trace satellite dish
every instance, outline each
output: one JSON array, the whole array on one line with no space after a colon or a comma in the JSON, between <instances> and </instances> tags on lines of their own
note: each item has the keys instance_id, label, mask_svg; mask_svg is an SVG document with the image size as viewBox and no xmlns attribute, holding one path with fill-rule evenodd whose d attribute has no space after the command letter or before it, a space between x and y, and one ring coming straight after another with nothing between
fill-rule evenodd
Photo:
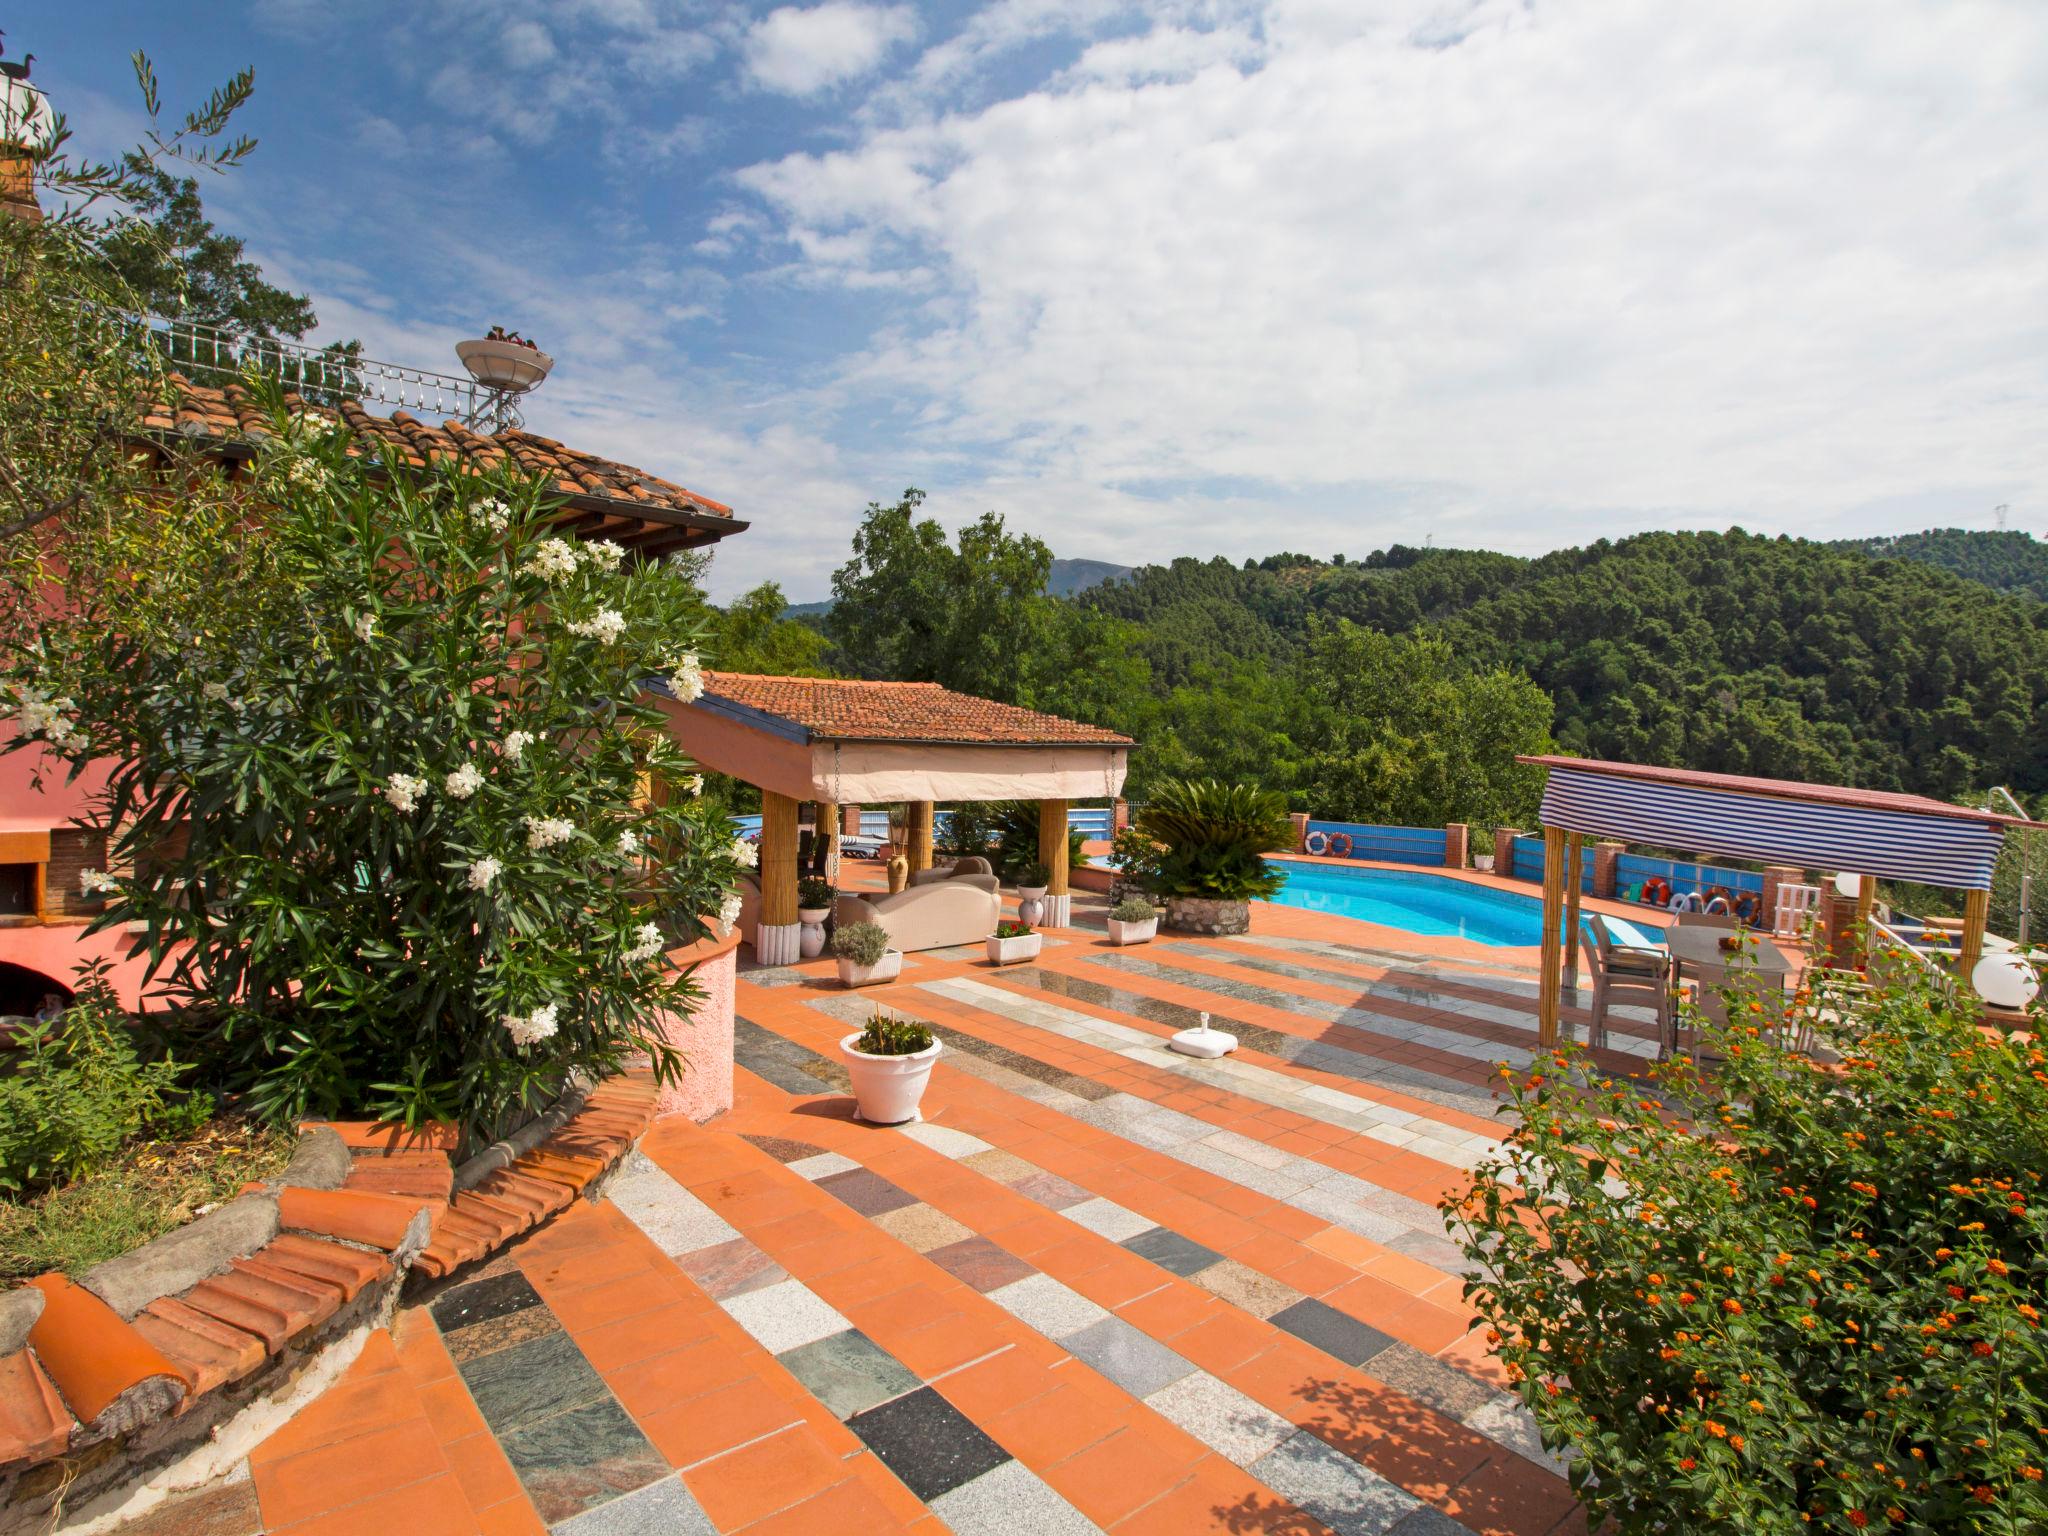
<instances>
[{"instance_id":1,"label":"satellite dish","mask_svg":"<svg viewBox=\"0 0 2048 1536\"><path fill-rule=\"evenodd\" d=\"M1845 899L1854 900L1860 897L1862 876L1851 872L1840 872L1834 878L1834 887L1837 894Z\"/></svg>"},{"instance_id":2,"label":"satellite dish","mask_svg":"<svg viewBox=\"0 0 2048 1536\"><path fill-rule=\"evenodd\" d=\"M2005 950L1985 954L1972 970L1971 985L1985 1003L1996 1008L2012 1011L2024 1010L2040 992L2040 981L2032 967L2015 951Z\"/></svg>"}]
</instances>

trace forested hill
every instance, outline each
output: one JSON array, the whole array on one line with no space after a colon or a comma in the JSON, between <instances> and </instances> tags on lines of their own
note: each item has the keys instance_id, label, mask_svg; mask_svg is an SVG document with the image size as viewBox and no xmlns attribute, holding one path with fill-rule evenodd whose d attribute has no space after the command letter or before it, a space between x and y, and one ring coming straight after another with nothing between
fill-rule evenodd
<instances>
[{"instance_id":1,"label":"forested hill","mask_svg":"<svg viewBox=\"0 0 2048 1536\"><path fill-rule=\"evenodd\" d=\"M1554 735L1565 749L1594 755L1955 796L1997 781L2027 790L2048 787L2048 603L1997 591L1919 558L1881 558L1860 548L1731 533L1653 533L1526 560L1479 551L1391 548L1361 562L1327 563L1287 554L1244 565L1183 559L1086 592L1078 601L1137 625L1133 638L1162 692L1191 683L1208 698L1231 673L1248 665L1268 672L1298 657L1315 627L1340 617L1383 632L1435 631L1469 662L1523 670L1555 701Z\"/></svg>"},{"instance_id":2,"label":"forested hill","mask_svg":"<svg viewBox=\"0 0 2048 1536\"><path fill-rule=\"evenodd\" d=\"M1844 542L1838 545L1877 557L1915 560L1938 566L1997 589L2018 592L2048 602L2048 547L2026 532L2013 530L1967 530L1954 528Z\"/></svg>"}]
</instances>

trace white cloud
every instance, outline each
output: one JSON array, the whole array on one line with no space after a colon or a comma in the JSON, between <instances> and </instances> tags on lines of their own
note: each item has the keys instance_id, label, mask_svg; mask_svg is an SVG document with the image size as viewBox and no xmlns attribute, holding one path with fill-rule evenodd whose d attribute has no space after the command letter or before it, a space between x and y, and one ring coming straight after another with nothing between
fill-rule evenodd
<instances>
[{"instance_id":1,"label":"white cloud","mask_svg":"<svg viewBox=\"0 0 2048 1536\"><path fill-rule=\"evenodd\" d=\"M506 61L516 68L532 68L546 65L555 59L557 50L550 32L539 22L530 19L516 21L504 27L500 34L500 44Z\"/></svg>"},{"instance_id":2,"label":"white cloud","mask_svg":"<svg viewBox=\"0 0 2048 1536\"><path fill-rule=\"evenodd\" d=\"M1065 24L1095 39L1054 82L986 105L859 126L847 148L768 161L743 173L804 279L866 289L916 271L928 286L841 369L846 390L919 412L897 458L945 461L968 514L987 496L1067 552L1264 551L1285 542L1358 551L1389 536L1536 549L1651 525L1729 523L1799 532L1855 531L1866 507L1954 505L1985 494L2038 508L2048 489L2040 416L2048 395L2047 191L2031 163L2048 134L2048 104L2031 85L2048 66L2048 11L2029 4L1753 0L1705 9L1575 0L1357 5L1351 0L1278 0L1204 31L1184 15L1139 38L1101 38L1109 5L1004 0L910 72L961 85L1021 39Z\"/></svg>"},{"instance_id":3,"label":"white cloud","mask_svg":"<svg viewBox=\"0 0 2048 1536\"><path fill-rule=\"evenodd\" d=\"M812 7L783 6L762 17L748 32L744 48L748 75L761 88L787 95L806 96L869 73L881 63L891 48L913 38L917 29L916 14L909 5L867 5L848 0L829 0Z\"/></svg>"}]
</instances>

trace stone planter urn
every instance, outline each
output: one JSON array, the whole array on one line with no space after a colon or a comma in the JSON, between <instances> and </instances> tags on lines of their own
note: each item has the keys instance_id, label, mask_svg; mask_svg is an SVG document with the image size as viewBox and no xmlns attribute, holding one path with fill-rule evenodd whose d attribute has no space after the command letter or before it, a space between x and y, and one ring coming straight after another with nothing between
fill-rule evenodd
<instances>
[{"instance_id":1,"label":"stone planter urn","mask_svg":"<svg viewBox=\"0 0 2048 1536\"><path fill-rule=\"evenodd\" d=\"M1018 920L1028 925L1036 925L1043 917L1045 899L1049 886L1023 886L1016 887L1019 899Z\"/></svg>"},{"instance_id":2,"label":"stone planter urn","mask_svg":"<svg viewBox=\"0 0 2048 1536\"><path fill-rule=\"evenodd\" d=\"M1035 932L1012 936L991 935L986 941L988 958L993 965L1003 966L1038 958L1042 947L1042 935Z\"/></svg>"},{"instance_id":3,"label":"stone planter urn","mask_svg":"<svg viewBox=\"0 0 2048 1536\"><path fill-rule=\"evenodd\" d=\"M1166 910L1166 926L1171 929L1202 934L1241 934L1250 931L1250 901L1211 898L1168 896Z\"/></svg>"},{"instance_id":4,"label":"stone planter urn","mask_svg":"<svg viewBox=\"0 0 2048 1536\"><path fill-rule=\"evenodd\" d=\"M903 960L902 951L890 949L873 966L863 966L844 957L837 958L838 977L842 985L851 988L894 981L900 976Z\"/></svg>"},{"instance_id":5,"label":"stone planter urn","mask_svg":"<svg viewBox=\"0 0 2048 1536\"><path fill-rule=\"evenodd\" d=\"M1108 933L1111 943L1116 946L1136 945L1150 941L1157 935L1158 919L1156 915L1150 918L1136 921L1121 921L1113 917L1107 920Z\"/></svg>"},{"instance_id":6,"label":"stone planter urn","mask_svg":"<svg viewBox=\"0 0 2048 1536\"><path fill-rule=\"evenodd\" d=\"M799 938L800 957L806 960L815 958L823 952L825 941L824 924L831 912L831 908L799 908L798 916L801 927Z\"/></svg>"},{"instance_id":7,"label":"stone planter urn","mask_svg":"<svg viewBox=\"0 0 2048 1536\"><path fill-rule=\"evenodd\" d=\"M920 1120L919 1105L942 1045L937 1039L925 1050L907 1055L872 1055L855 1049L861 1033L856 1031L841 1038L840 1051L847 1064L858 1116L874 1125L894 1125Z\"/></svg>"}]
</instances>

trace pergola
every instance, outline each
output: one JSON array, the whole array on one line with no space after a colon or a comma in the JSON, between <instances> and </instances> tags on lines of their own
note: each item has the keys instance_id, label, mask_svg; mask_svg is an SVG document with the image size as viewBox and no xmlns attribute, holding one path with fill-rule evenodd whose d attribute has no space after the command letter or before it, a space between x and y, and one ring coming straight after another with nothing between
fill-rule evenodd
<instances>
[{"instance_id":1,"label":"pergola","mask_svg":"<svg viewBox=\"0 0 2048 1536\"><path fill-rule=\"evenodd\" d=\"M2027 824L2005 816L1908 794L1557 756L1533 756L1517 760L1549 770L1538 819L1545 836L1544 917L1538 1039L1546 1047L1557 1040L1565 932L1578 933L1581 851L1586 837L1602 837L1822 869L1859 872L1858 925L1869 922L1877 876L1960 889L1966 893L1959 976L1966 985L1983 949L1993 870L2007 827Z\"/></svg>"},{"instance_id":2,"label":"pergola","mask_svg":"<svg viewBox=\"0 0 2048 1536\"><path fill-rule=\"evenodd\" d=\"M679 744L702 766L761 789L760 922L754 938L757 960L771 964L789 963L798 955L799 806L815 802L817 835L836 845L841 805L907 802L910 806L908 862L914 872L931 866L934 809L937 804L1018 799L1039 802L1038 856L1050 872L1044 923L1061 927L1069 921L1068 806L1074 800L1118 795L1133 741L1112 731L947 690L937 684L784 677L705 672L701 697L690 702L660 699Z\"/></svg>"}]
</instances>

